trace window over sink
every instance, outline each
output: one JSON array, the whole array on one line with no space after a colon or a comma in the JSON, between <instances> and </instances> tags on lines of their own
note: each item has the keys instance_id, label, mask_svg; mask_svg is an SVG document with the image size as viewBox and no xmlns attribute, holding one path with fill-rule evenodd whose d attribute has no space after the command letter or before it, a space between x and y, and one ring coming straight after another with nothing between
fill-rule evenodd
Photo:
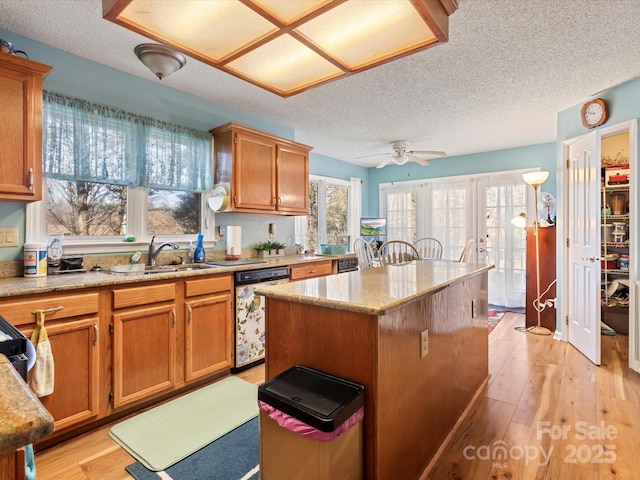
<instances>
[{"instance_id":1,"label":"window over sink","mask_svg":"<svg viewBox=\"0 0 640 480\"><path fill-rule=\"evenodd\" d=\"M212 188L212 140L209 132L202 132L52 93L44 91L43 112L43 199L27 209L28 238L40 241L54 235L65 235L65 245L90 245L93 252L97 244L109 245L129 235L146 242L152 235L169 236L175 241L184 235L186 239L204 230L205 214L204 199Z\"/></svg>"}]
</instances>

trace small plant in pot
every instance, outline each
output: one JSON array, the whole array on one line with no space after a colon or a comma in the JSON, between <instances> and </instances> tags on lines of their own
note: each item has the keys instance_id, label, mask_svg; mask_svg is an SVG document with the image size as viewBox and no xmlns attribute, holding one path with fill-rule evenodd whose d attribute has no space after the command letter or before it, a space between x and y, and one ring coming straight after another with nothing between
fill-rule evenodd
<instances>
[{"instance_id":1,"label":"small plant in pot","mask_svg":"<svg viewBox=\"0 0 640 480\"><path fill-rule=\"evenodd\" d=\"M265 241L267 242L262 242L255 245L254 247L258 252L259 257L271 256L277 256L284 255L284 249L286 245L280 242L276 241Z\"/></svg>"}]
</instances>

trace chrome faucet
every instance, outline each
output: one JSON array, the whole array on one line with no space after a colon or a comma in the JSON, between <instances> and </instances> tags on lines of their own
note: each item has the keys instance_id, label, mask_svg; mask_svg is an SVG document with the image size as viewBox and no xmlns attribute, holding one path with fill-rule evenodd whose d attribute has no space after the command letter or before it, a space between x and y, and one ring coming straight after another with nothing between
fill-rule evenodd
<instances>
[{"instance_id":1,"label":"chrome faucet","mask_svg":"<svg viewBox=\"0 0 640 480\"><path fill-rule=\"evenodd\" d=\"M165 247L169 246L174 249L178 249L179 245L174 242L165 242L158 246L158 248L154 250L154 244L155 234L151 240L148 249L148 253L147 266L156 267L156 259L161 250Z\"/></svg>"}]
</instances>

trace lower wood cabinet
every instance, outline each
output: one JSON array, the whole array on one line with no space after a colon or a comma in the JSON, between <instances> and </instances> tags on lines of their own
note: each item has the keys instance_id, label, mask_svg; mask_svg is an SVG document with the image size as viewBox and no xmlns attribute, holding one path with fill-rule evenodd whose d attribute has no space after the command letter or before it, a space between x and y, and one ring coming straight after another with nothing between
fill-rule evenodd
<instances>
[{"instance_id":1,"label":"lower wood cabinet","mask_svg":"<svg viewBox=\"0 0 640 480\"><path fill-rule=\"evenodd\" d=\"M58 432L96 418L99 413L99 370L100 366L99 329L99 292L72 294L52 294L12 298L0 301L0 309L4 318L16 326L29 338L36 324L36 310L45 310L45 325L51 346L55 369L53 394L38 398L55 419L55 431Z\"/></svg>"},{"instance_id":2,"label":"lower wood cabinet","mask_svg":"<svg viewBox=\"0 0 640 480\"><path fill-rule=\"evenodd\" d=\"M112 326L113 376L112 381L113 407L118 408L163 392L172 389L175 383L177 315L175 301L176 296L175 285L172 283L117 289L112 292L113 300Z\"/></svg>"},{"instance_id":3,"label":"lower wood cabinet","mask_svg":"<svg viewBox=\"0 0 640 480\"><path fill-rule=\"evenodd\" d=\"M214 279L202 279L186 280L185 285L185 328L184 332L185 344L185 380L189 382L226 369L230 369L233 363L232 343L233 283L231 276L227 276Z\"/></svg>"},{"instance_id":4,"label":"lower wood cabinet","mask_svg":"<svg viewBox=\"0 0 640 480\"><path fill-rule=\"evenodd\" d=\"M110 416L117 411L132 410L137 406L165 398L229 373L233 364L232 338L233 334L233 275L226 274L153 281L141 283L51 293L0 298L2 316L29 337L35 328L37 310L45 310L45 323L52 349L55 365L54 393L39 399L55 419L55 433L42 441L50 446L74 431Z\"/></svg>"}]
</instances>

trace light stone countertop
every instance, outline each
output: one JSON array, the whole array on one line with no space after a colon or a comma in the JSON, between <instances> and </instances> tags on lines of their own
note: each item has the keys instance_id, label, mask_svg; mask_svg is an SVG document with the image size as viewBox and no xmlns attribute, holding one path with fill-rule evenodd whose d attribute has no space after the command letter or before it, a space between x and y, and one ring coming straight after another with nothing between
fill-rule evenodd
<instances>
[{"instance_id":1,"label":"light stone countertop","mask_svg":"<svg viewBox=\"0 0 640 480\"><path fill-rule=\"evenodd\" d=\"M434 293L448 286L492 269L495 265L474 264L443 260L419 260L406 264L389 266L345 273L274 285L257 286L256 292L267 297L372 315L384 315L427 294Z\"/></svg>"},{"instance_id":2,"label":"light stone countertop","mask_svg":"<svg viewBox=\"0 0 640 480\"><path fill-rule=\"evenodd\" d=\"M0 354L0 455L11 452L28 444L35 443L54 432L54 419L23 380L17 371L5 355Z\"/></svg>"},{"instance_id":3,"label":"light stone countertop","mask_svg":"<svg viewBox=\"0 0 640 480\"><path fill-rule=\"evenodd\" d=\"M96 272L58 274L39 277L22 277L0 278L0 297L7 297L78 289L132 283L148 282L156 280L216 274L231 274L237 271L251 270L281 266L289 266L355 256L351 255L334 256L326 255L319 256L291 255L266 259L261 263L227 266L214 266L184 271L171 271L159 273L132 275L120 275L108 273L104 271ZM261 260L253 258L249 260Z\"/></svg>"}]
</instances>

